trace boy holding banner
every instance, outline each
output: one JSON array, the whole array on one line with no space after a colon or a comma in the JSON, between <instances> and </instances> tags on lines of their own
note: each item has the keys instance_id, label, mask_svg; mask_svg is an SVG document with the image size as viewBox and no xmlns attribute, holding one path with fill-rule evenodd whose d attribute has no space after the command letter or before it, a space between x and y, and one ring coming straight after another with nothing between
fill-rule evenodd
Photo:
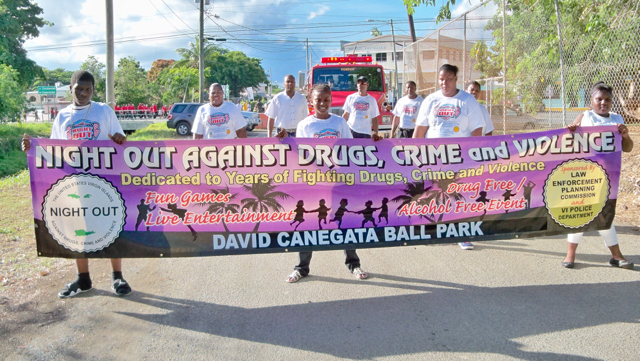
<instances>
[{"instance_id":1,"label":"boy holding banner","mask_svg":"<svg viewBox=\"0 0 640 361\"><path fill-rule=\"evenodd\" d=\"M73 103L59 112L52 126L51 139L72 140L112 140L119 145L125 142L126 138L113 110L105 104L91 101L95 86L95 79L91 73L83 69L74 73L71 79L70 89L73 99ZM65 285L63 289L57 294L59 298L67 298L92 290L92 282L89 272L89 261L85 258L78 258L76 262L78 273L76 280ZM111 259L112 273L112 290L119 296L125 296L131 293L131 288L123 278L121 268L121 259ZM30 137L25 134L22 143L22 148L26 153L31 147ZM86 128L89 123L95 131L89 132L81 131Z\"/></svg>"},{"instance_id":2,"label":"boy holding banner","mask_svg":"<svg viewBox=\"0 0 640 361\"><path fill-rule=\"evenodd\" d=\"M331 88L326 84L317 84L312 90L310 94L312 104L315 110L315 114L309 116L298 123L296 134L296 138L352 138L352 133L346 121L342 118L328 112L332 103ZM286 282L293 283L308 275L312 253L312 252L299 252L299 264L295 266L294 271L287 277ZM344 250L346 258L345 263L353 275L358 279L366 279L369 275L360 267L360 260L355 250Z\"/></svg>"}]
</instances>

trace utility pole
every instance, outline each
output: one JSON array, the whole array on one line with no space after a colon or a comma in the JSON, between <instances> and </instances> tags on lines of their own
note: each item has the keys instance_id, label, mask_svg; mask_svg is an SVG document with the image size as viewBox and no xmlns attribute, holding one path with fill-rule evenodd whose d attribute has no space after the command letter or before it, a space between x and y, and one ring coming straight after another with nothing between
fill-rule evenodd
<instances>
[{"instance_id":1,"label":"utility pole","mask_svg":"<svg viewBox=\"0 0 640 361\"><path fill-rule=\"evenodd\" d=\"M113 23L113 0L106 0L106 72L106 101L107 105L114 109L115 105L114 82L114 46Z\"/></svg>"},{"instance_id":2,"label":"utility pole","mask_svg":"<svg viewBox=\"0 0 640 361\"><path fill-rule=\"evenodd\" d=\"M398 83L398 74L397 57L396 46L394 29L393 25L393 21L394 20L390 19L390 22L392 34L393 50L393 54L395 66L395 76L394 82L395 84L394 89L395 103L400 98Z\"/></svg>"},{"instance_id":3,"label":"utility pole","mask_svg":"<svg viewBox=\"0 0 640 361\"><path fill-rule=\"evenodd\" d=\"M199 103L204 103L204 91L203 93L204 85L204 40L204 4L205 0L200 0L199 13Z\"/></svg>"},{"instance_id":4,"label":"utility pole","mask_svg":"<svg viewBox=\"0 0 640 361\"><path fill-rule=\"evenodd\" d=\"M412 43L415 43L417 40L415 32L413 17L409 11L409 5L407 5L408 20L410 28L411 37L412 39Z\"/></svg>"},{"instance_id":5,"label":"utility pole","mask_svg":"<svg viewBox=\"0 0 640 361\"><path fill-rule=\"evenodd\" d=\"M308 37L306 40L306 65L307 63L306 70L306 76L308 76L310 68L311 60L310 62L309 55L309 50Z\"/></svg>"},{"instance_id":6,"label":"utility pole","mask_svg":"<svg viewBox=\"0 0 640 361\"><path fill-rule=\"evenodd\" d=\"M272 93L272 76L271 67L269 70L269 80L270 78L269 85L269 96L271 99Z\"/></svg>"}]
</instances>

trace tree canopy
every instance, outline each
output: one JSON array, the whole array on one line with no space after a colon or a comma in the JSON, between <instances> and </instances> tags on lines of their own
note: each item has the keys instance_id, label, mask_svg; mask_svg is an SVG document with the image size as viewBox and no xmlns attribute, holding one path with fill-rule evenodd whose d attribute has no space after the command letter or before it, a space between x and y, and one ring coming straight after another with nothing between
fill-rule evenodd
<instances>
[{"instance_id":1,"label":"tree canopy","mask_svg":"<svg viewBox=\"0 0 640 361\"><path fill-rule=\"evenodd\" d=\"M0 29L2 29L0 35L0 64L10 65L17 73L17 81L25 89L38 78L44 78L44 73L41 67L37 65L34 61L29 59L23 46L26 40L39 36L39 28L51 24L43 19L40 15L43 13L43 9L36 4L28 0L0 0Z\"/></svg>"}]
</instances>

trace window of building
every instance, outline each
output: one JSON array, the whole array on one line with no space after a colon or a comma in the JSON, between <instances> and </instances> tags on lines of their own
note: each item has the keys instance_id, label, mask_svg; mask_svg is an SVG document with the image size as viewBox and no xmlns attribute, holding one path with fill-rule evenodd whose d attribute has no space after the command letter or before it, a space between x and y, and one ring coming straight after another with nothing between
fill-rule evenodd
<instances>
[{"instance_id":1,"label":"window of building","mask_svg":"<svg viewBox=\"0 0 640 361\"><path fill-rule=\"evenodd\" d=\"M401 52L396 52L395 55L396 53L396 58L398 61L402 61L403 59L403 53Z\"/></svg>"},{"instance_id":2,"label":"window of building","mask_svg":"<svg viewBox=\"0 0 640 361\"><path fill-rule=\"evenodd\" d=\"M433 50L422 51L423 59L424 60L430 60L434 59L435 55L435 51Z\"/></svg>"},{"instance_id":3,"label":"window of building","mask_svg":"<svg viewBox=\"0 0 640 361\"><path fill-rule=\"evenodd\" d=\"M379 62L386 62L387 60L387 53L377 53L376 56L376 61Z\"/></svg>"}]
</instances>

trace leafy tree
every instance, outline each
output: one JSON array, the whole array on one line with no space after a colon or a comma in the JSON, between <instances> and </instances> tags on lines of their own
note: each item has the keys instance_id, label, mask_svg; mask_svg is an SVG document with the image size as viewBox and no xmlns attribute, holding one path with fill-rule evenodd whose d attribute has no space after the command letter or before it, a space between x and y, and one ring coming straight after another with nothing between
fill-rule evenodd
<instances>
[{"instance_id":1,"label":"leafy tree","mask_svg":"<svg viewBox=\"0 0 640 361\"><path fill-rule=\"evenodd\" d=\"M44 77L44 71L32 60L28 59L27 54L23 46L26 40L39 36L39 28L48 25L54 25L44 20L40 15L44 12L42 8L28 0L0 0L0 64L8 65L18 72L17 79L18 83L25 89L37 79Z\"/></svg>"},{"instance_id":2,"label":"leafy tree","mask_svg":"<svg viewBox=\"0 0 640 361\"><path fill-rule=\"evenodd\" d=\"M216 82L222 84L228 84L230 88L230 96L234 97L238 97L243 89L247 87L256 87L260 83L267 83L266 73L260 64L261 59L248 57L240 51L232 51L223 53L216 52L210 55L207 59L206 65L210 68L210 75L206 77L208 83Z\"/></svg>"},{"instance_id":3,"label":"leafy tree","mask_svg":"<svg viewBox=\"0 0 640 361\"><path fill-rule=\"evenodd\" d=\"M451 19L451 13L450 6L456 4L456 0L444 0L442 4L438 14L436 18L436 22L440 22L444 20L448 20ZM414 8L422 5L429 6L437 6L437 0L401 0L407 8L407 12L412 15L414 12Z\"/></svg>"},{"instance_id":4,"label":"leafy tree","mask_svg":"<svg viewBox=\"0 0 640 361\"><path fill-rule=\"evenodd\" d=\"M62 68L58 68L51 70L45 69L47 68L43 68L44 78L40 79L35 82L34 87L46 85L47 86L53 86L57 81L65 85L69 84L72 75L75 72L66 70Z\"/></svg>"},{"instance_id":5,"label":"leafy tree","mask_svg":"<svg viewBox=\"0 0 640 361\"><path fill-rule=\"evenodd\" d=\"M0 97L0 122L11 121L9 122L20 121L20 117L25 105L26 101L22 92L22 88L18 82L19 76L18 72L8 65L0 64L0 94L3 94Z\"/></svg>"},{"instance_id":6,"label":"leafy tree","mask_svg":"<svg viewBox=\"0 0 640 361\"><path fill-rule=\"evenodd\" d=\"M199 77L198 70L190 67L175 67L173 68L166 68L158 75L158 82L161 86L161 90L162 95L161 100L164 104L171 104L177 102L181 102L189 90L190 89L197 89L199 85ZM205 76L209 74L209 70L208 67L205 71Z\"/></svg>"},{"instance_id":7,"label":"leafy tree","mask_svg":"<svg viewBox=\"0 0 640 361\"><path fill-rule=\"evenodd\" d=\"M374 37L383 35L381 31L376 27L375 27L371 29L370 34Z\"/></svg>"},{"instance_id":8,"label":"leafy tree","mask_svg":"<svg viewBox=\"0 0 640 361\"><path fill-rule=\"evenodd\" d=\"M158 59L154 61L153 60L152 66L148 73L147 78L150 82L154 82L158 80L158 77L163 70L167 68L173 67L175 60L172 59L168 60L162 59Z\"/></svg>"},{"instance_id":9,"label":"leafy tree","mask_svg":"<svg viewBox=\"0 0 640 361\"><path fill-rule=\"evenodd\" d=\"M80 67L80 69L89 71L94 77L95 81L95 85L94 94L92 100L96 101L100 101L104 102L106 99L106 76L105 71L106 65L98 60L94 55L90 55L83 63Z\"/></svg>"},{"instance_id":10,"label":"leafy tree","mask_svg":"<svg viewBox=\"0 0 640 361\"><path fill-rule=\"evenodd\" d=\"M131 56L120 59L114 77L114 82L116 103L121 104L126 104L130 103L136 105L139 103L145 103L148 101L147 92L146 92L148 83L145 70L141 67L139 62Z\"/></svg>"},{"instance_id":11,"label":"leafy tree","mask_svg":"<svg viewBox=\"0 0 640 361\"><path fill-rule=\"evenodd\" d=\"M623 0L595 3L589 0L566 0L559 2L563 39L563 58L565 69L565 91L569 105L577 105L578 94L587 91L595 81L602 80L613 85L619 109L613 109L627 118L638 118L638 90L640 86L640 66L637 57L640 39L637 35L640 30L640 18L637 11L638 1ZM534 4L529 0L509 0L506 18L506 42L502 34L502 13L497 13L484 29L493 31L496 49L501 49L505 43L507 52L507 79L522 97L526 110L536 111L547 87L554 85L560 78L560 57L554 0L540 0ZM495 54L492 58L495 66L502 68L502 54Z\"/></svg>"}]
</instances>

